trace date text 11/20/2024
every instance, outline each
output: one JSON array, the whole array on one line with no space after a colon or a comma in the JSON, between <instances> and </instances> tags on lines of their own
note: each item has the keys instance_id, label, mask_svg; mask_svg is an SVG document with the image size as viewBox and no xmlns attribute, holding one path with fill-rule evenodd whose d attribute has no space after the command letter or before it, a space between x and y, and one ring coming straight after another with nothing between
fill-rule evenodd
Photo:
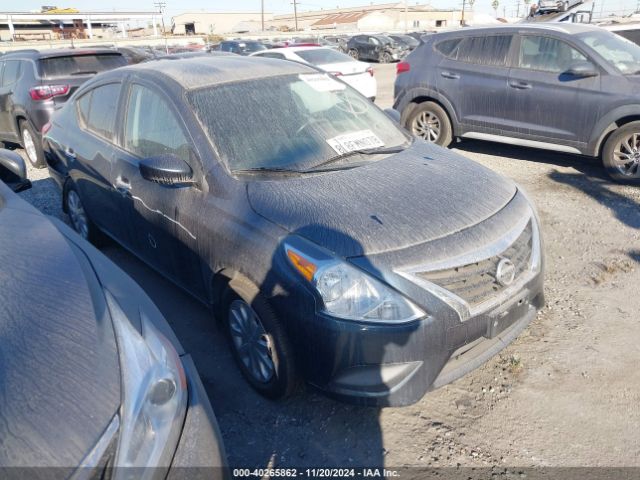
<instances>
[{"instance_id":1,"label":"date text 11/20/2024","mask_svg":"<svg viewBox=\"0 0 640 480\"><path fill-rule=\"evenodd\" d=\"M273 478L278 477L301 478L388 478L399 477L399 471L380 468L307 468L303 469L291 468L275 468L251 469L235 468L233 471L233 478L251 477L256 478Z\"/></svg>"}]
</instances>

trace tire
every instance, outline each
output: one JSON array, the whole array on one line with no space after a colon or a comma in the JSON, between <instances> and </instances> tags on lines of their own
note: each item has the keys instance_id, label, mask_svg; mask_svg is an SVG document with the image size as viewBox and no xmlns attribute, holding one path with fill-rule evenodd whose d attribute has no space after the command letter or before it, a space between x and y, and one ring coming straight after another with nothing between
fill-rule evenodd
<instances>
[{"instance_id":1,"label":"tire","mask_svg":"<svg viewBox=\"0 0 640 480\"><path fill-rule=\"evenodd\" d=\"M44 154L40 137L26 120L21 120L19 124L21 136L22 145L27 155L28 160L33 167L40 169L45 167Z\"/></svg>"},{"instance_id":2,"label":"tire","mask_svg":"<svg viewBox=\"0 0 640 480\"><path fill-rule=\"evenodd\" d=\"M242 374L251 386L263 396L272 399L281 399L291 395L297 389L298 381L295 369L292 349L282 326L268 302L260 293L255 285L243 277L236 277L229 282L229 286L224 298L222 312L230 339L231 349ZM240 308L248 309L246 313L255 317L244 324L257 329L248 334L249 329L239 326L246 320L239 320L242 315ZM254 338L253 347L241 352L240 345L247 345L246 338L247 334ZM266 367L261 369L258 365Z\"/></svg>"},{"instance_id":3,"label":"tire","mask_svg":"<svg viewBox=\"0 0 640 480\"><path fill-rule=\"evenodd\" d=\"M72 227L81 237L99 247L104 241L104 236L101 231L97 228L84 209L80 196L75 185L68 179L63 190L63 209L69 217ZM84 216L84 219L79 218Z\"/></svg>"},{"instance_id":4,"label":"tire","mask_svg":"<svg viewBox=\"0 0 640 480\"><path fill-rule=\"evenodd\" d=\"M379 56L379 63L391 63L393 59L391 55L387 52L381 52Z\"/></svg>"},{"instance_id":5,"label":"tire","mask_svg":"<svg viewBox=\"0 0 640 480\"><path fill-rule=\"evenodd\" d=\"M405 123L405 127L415 136L421 138L430 143L434 143L441 146L448 147L452 140L452 131L451 122L447 113L441 106L431 101L419 103L409 115Z\"/></svg>"},{"instance_id":6,"label":"tire","mask_svg":"<svg viewBox=\"0 0 640 480\"><path fill-rule=\"evenodd\" d=\"M359 53L357 49L350 49L348 53L353 59L358 60L359 60Z\"/></svg>"},{"instance_id":7,"label":"tire","mask_svg":"<svg viewBox=\"0 0 640 480\"><path fill-rule=\"evenodd\" d=\"M640 184L640 121L633 121L619 128L612 133L607 140L602 151L602 162L609 176L617 182L637 185Z\"/></svg>"}]
</instances>

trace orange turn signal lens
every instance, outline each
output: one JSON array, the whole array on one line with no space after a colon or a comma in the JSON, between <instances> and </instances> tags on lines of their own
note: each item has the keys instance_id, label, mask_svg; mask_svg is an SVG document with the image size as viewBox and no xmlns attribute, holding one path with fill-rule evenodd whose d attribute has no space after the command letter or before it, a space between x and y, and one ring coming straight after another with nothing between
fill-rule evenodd
<instances>
[{"instance_id":1,"label":"orange turn signal lens","mask_svg":"<svg viewBox=\"0 0 640 480\"><path fill-rule=\"evenodd\" d=\"M311 282L313 277L317 270L317 265L313 263L301 255L293 251L294 250L287 249L287 255L290 261L295 268L302 274L304 278Z\"/></svg>"}]
</instances>

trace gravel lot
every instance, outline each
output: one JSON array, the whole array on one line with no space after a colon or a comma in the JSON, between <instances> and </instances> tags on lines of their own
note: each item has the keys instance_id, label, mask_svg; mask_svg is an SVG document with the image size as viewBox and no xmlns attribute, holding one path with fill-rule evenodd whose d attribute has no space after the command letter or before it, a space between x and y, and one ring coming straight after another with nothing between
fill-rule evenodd
<instances>
[{"instance_id":1,"label":"gravel lot","mask_svg":"<svg viewBox=\"0 0 640 480\"><path fill-rule=\"evenodd\" d=\"M597 161L580 157L479 142L456 143L455 150L517 181L532 195L542 218L547 260L546 291L548 305L518 340L490 362L453 384L429 394L412 407L379 409L354 407L329 400L309 389L286 401L275 404L256 395L241 378L221 332L209 311L117 246L111 244L103 251L138 281L158 304L195 360L219 420L232 466L409 466L635 466L640 466L640 342L640 294L640 189L611 184ZM35 187L21 195L48 214L62 217L59 193L45 171L29 171ZM379 87L378 103L385 108L391 105L395 65L375 66Z\"/></svg>"}]
</instances>

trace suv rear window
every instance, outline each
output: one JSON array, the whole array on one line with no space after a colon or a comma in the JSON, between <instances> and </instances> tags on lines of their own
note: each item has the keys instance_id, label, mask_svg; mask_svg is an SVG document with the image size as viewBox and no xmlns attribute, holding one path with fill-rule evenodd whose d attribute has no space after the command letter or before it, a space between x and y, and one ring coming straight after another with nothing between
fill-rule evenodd
<instances>
[{"instance_id":1,"label":"suv rear window","mask_svg":"<svg viewBox=\"0 0 640 480\"><path fill-rule=\"evenodd\" d=\"M108 54L110 53L100 54L74 55L45 58L39 60L40 76L44 78L51 78L93 74L123 66L127 64L126 60L120 53Z\"/></svg>"},{"instance_id":2,"label":"suv rear window","mask_svg":"<svg viewBox=\"0 0 640 480\"><path fill-rule=\"evenodd\" d=\"M513 36L511 35L494 35L492 36L470 37L465 38L460 44L457 49L457 60L481 65L496 66L505 66L507 62L507 57Z\"/></svg>"}]
</instances>

